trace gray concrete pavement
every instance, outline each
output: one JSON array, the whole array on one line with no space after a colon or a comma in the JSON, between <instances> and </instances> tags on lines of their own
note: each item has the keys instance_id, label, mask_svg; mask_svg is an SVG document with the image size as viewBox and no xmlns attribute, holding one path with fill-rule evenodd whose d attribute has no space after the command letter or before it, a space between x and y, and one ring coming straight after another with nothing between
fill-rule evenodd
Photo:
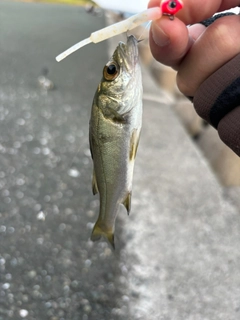
<instances>
[{"instance_id":1,"label":"gray concrete pavement","mask_svg":"<svg viewBox=\"0 0 240 320\"><path fill-rule=\"evenodd\" d=\"M240 231L240 221L239 212L223 198L223 190L200 153L185 132L175 114L169 105L156 103L145 100L144 123L136 170L133 194L133 205L134 211L129 220L125 220L123 239L130 238L125 248L127 262L132 259L128 281L130 289L138 293L137 299L130 298L130 319L199 320L239 319L239 299L240 277L239 269L240 257L239 251ZM151 82L148 73L144 73L148 86ZM156 88L151 91L153 95L160 91Z\"/></svg>"},{"instance_id":2,"label":"gray concrete pavement","mask_svg":"<svg viewBox=\"0 0 240 320\"><path fill-rule=\"evenodd\" d=\"M88 122L92 98L108 55L106 43L88 46L61 63L56 63L53 58L68 46L85 37L105 23L103 18L87 16L81 8L47 5L8 3L0 2L0 11L0 200L0 319L63 320L140 320L199 320L239 319L240 305L239 298L240 278L239 267L240 223L238 211L222 197L222 189L205 161L182 127L171 108L171 101L165 93L155 86L147 71L143 67L144 91L144 112L143 127L135 171L132 210L130 217L122 210L117 221L116 236L116 250L114 254L105 242L93 243L89 241L92 225L97 216L98 202L91 194L91 162L88 145ZM54 82L55 89L48 92L39 87L38 77L48 69L48 78ZM116 38L111 41L111 47L115 45Z\"/></svg>"}]
</instances>

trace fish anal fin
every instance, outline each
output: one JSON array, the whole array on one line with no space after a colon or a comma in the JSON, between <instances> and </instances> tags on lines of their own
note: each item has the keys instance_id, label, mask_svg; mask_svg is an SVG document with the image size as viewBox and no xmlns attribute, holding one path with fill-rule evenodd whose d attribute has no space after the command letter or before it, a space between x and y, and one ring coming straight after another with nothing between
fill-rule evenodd
<instances>
[{"instance_id":1,"label":"fish anal fin","mask_svg":"<svg viewBox=\"0 0 240 320\"><path fill-rule=\"evenodd\" d=\"M139 130L135 129L134 129L131 136L130 144L130 148L129 157L130 161L136 160L135 159L138 147L139 142L140 134Z\"/></svg>"},{"instance_id":2,"label":"fish anal fin","mask_svg":"<svg viewBox=\"0 0 240 320\"><path fill-rule=\"evenodd\" d=\"M130 191L127 195L127 196L123 202L122 203L125 207L128 213L129 216L131 209L131 198L132 194Z\"/></svg>"},{"instance_id":3,"label":"fish anal fin","mask_svg":"<svg viewBox=\"0 0 240 320\"><path fill-rule=\"evenodd\" d=\"M95 170L93 169L92 184L92 189L93 195L95 195L99 192L96 179Z\"/></svg>"},{"instance_id":4,"label":"fish anal fin","mask_svg":"<svg viewBox=\"0 0 240 320\"><path fill-rule=\"evenodd\" d=\"M114 234L113 230L111 230L105 231L103 227L101 227L98 220L94 226L91 236L91 240L93 241L97 241L100 240L101 237L103 237L108 240L108 241L111 245L113 249L115 249L114 238Z\"/></svg>"}]
</instances>

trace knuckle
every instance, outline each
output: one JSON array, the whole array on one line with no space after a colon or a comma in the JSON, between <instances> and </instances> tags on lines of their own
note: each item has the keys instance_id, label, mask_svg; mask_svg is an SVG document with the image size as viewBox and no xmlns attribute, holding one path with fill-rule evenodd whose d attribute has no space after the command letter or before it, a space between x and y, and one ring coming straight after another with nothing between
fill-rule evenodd
<instances>
[{"instance_id":1,"label":"knuckle","mask_svg":"<svg viewBox=\"0 0 240 320\"><path fill-rule=\"evenodd\" d=\"M217 20L210 26L212 30L211 44L213 48L213 50L217 50L221 53L225 53L226 55L226 49L228 52L229 56L230 56L240 50L240 46L239 41L238 41L240 24L238 16L227 16L229 17L224 17Z\"/></svg>"},{"instance_id":2,"label":"knuckle","mask_svg":"<svg viewBox=\"0 0 240 320\"><path fill-rule=\"evenodd\" d=\"M180 71L177 75L176 80L177 86L180 92L186 96L194 96L195 90L196 89L191 86L191 82L186 78L182 77Z\"/></svg>"}]
</instances>

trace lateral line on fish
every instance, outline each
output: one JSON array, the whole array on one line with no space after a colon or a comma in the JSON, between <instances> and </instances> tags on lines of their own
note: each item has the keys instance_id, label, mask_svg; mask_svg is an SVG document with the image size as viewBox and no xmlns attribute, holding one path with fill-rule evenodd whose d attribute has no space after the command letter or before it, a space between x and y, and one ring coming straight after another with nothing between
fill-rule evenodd
<instances>
[{"instance_id":1,"label":"lateral line on fish","mask_svg":"<svg viewBox=\"0 0 240 320\"><path fill-rule=\"evenodd\" d=\"M92 43L97 43L105 40L112 37L131 30L140 25L146 22L159 19L164 15L168 15L172 20L174 16L183 6L182 0L164 0L160 2L159 7L149 8L140 13L134 15L127 19L101 29L94 32L87 38L77 43L60 54L56 57L56 61L60 62L60 61L64 59L68 56L81 48L86 45Z\"/></svg>"}]
</instances>

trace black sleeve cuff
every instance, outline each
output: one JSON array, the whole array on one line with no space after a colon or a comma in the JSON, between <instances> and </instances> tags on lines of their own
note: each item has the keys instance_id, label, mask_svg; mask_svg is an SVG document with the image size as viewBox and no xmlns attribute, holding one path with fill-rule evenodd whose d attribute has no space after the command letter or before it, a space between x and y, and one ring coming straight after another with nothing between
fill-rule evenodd
<instances>
[{"instance_id":1,"label":"black sleeve cuff","mask_svg":"<svg viewBox=\"0 0 240 320\"><path fill-rule=\"evenodd\" d=\"M204 20L198 23L205 25L203 26L207 27L211 24L218 19L222 17L227 16L235 15L235 13L229 12L225 13L221 13L214 16L208 19Z\"/></svg>"}]
</instances>

